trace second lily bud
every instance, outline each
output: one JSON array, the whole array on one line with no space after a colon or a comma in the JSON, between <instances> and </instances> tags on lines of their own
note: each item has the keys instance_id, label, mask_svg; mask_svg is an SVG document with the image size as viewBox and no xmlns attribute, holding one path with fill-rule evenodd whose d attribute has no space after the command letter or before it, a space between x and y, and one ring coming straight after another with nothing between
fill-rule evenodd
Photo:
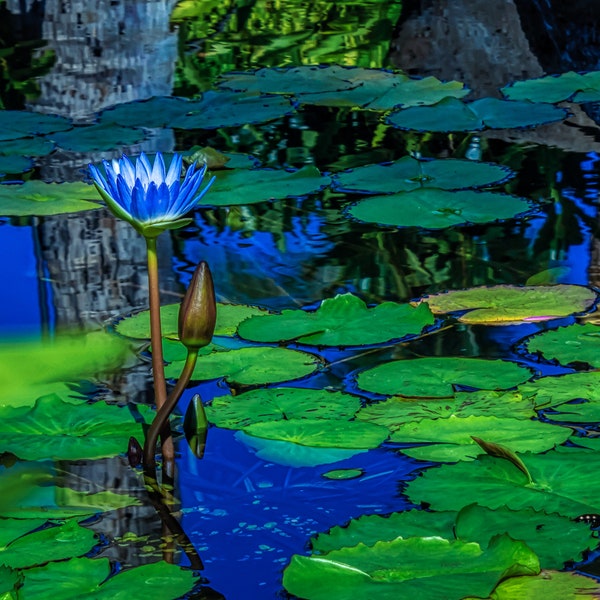
<instances>
[{"instance_id":1,"label":"second lily bud","mask_svg":"<svg viewBox=\"0 0 600 600\"><path fill-rule=\"evenodd\" d=\"M206 346L211 342L216 322L216 303L211 273L207 263L203 260L197 267L180 307L178 323L178 330L180 341L189 349L196 349Z\"/></svg>"}]
</instances>

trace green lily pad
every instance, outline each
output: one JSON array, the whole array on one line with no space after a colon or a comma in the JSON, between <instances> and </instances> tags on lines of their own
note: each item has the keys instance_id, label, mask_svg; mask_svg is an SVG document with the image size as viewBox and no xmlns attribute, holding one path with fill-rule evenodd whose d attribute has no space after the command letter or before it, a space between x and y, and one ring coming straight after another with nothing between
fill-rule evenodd
<instances>
[{"instance_id":1,"label":"green lily pad","mask_svg":"<svg viewBox=\"0 0 600 600\"><path fill-rule=\"evenodd\" d=\"M568 114L566 110L550 104L501 100L493 98L484 98L468 103L464 103L454 97L448 97L431 106L412 107L392 112L387 118L388 123L401 129L433 132L474 131L486 128L503 129L530 127L563 120Z\"/></svg>"},{"instance_id":2,"label":"green lily pad","mask_svg":"<svg viewBox=\"0 0 600 600\"><path fill-rule=\"evenodd\" d=\"M519 392L499 392L484 390L475 392L457 392L453 398L433 399L420 399L397 397L365 406L357 413L356 418L388 427L392 432L407 423L419 421L423 419L444 419L453 416L464 418L471 416L491 416L503 418L522 419L529 419L535 416L534 403L531 398L522 396Z\"/></svg>"},{"instance_id":3,"label":"green lily pad","mask_svg":"<svg viewBox=\"0 0 600 600\"><path fill-rule=\"evenodd\" d=\"M336 469L325 472L321 476L327 479L334 480L346 480L355 479L361 477L364 473L363 469Z\"/></svg>"},{"instance_id":4,"label":"green lily pad","mask_svg":"<svg viewBox=\"0 0 600 600\"><path fill-rule=\"evenodd\" d=\"M0 565L0 598L3 600L17 600L17 590L22 584L22 572Z\"/></svg>"},{"instance_id":5,"label":"green lily pad","mask_svg":"<svg viewBox=\"0 0 600 600\"><path fill-rule=\"evenodd\" d=\"M209 421L220 427L235 429L242 429L253 423L283 419L289 420L302 418L351 420L360 406L360 398L345 393L303 388L279 388L257 389L234 396L221 396L214 398L210 405L206 406L206 413Z\"/></svg>"},{"instance_id":6,"label":"green lily pad","mask_svg":"<svg viewBox=\"0 0 600 600\"><path fill-rule=\"evenodd\" d=\"M83 555L90 551L97 542L94 531L81 526L75 521L71 520L62 525L54 527L48 527L14 540L1 550L0 557L0 563L13 568L27 568L43 564L49 561L58 561ZM4 522L0 521L4 527Z\"/></svg>"},{"instance_id":7,"label":"green lily pad","mask_svg":"<svg viewBox=\"0 0 600 600\"><path fill-rule=\"evenodd\" d=\"M10 543L27 534L39 528L47 522L47 519L44 518L40 519L0 519L0 556L3 556L1 554ZM2 561L0 557L0 565Z\"/></svg>"},{"instance_id":8,"label":"green lily pad","mask_svg":"<svg viewBox=\"0 0 600 600\"><path fill-rule=\"evenodd\" d=\"M189 101L186 114L170 119L168 126L177 129L191 130L200 129L214 129L226 127L234 127L257 123L263 123L277 119L293 113L295 109L287 98L276 96L264 96L256 94L245 94L225 92L206 91L200 100Z\"/></svg>"},{"instance_id":9,"label":"green lily pad","mask_svg":"<svg viewBox=\"0 0 600 600\"><path fill-rule=\"evenodd\" d=\"M372 223L384 226L405 227L421 227L429 229L439 229L472 223L487 223L502 219L512 218L531 209L527 200L511 195L469 190L453 191L426 187L415 190L383 196L373 196L349 205L344 212L347 216L363 222Z\"/></svg>"},{"instance_id":10,"label":"green lily pad","mask_svg":"<svg viewBox=\"0 0 600 600\"><path fill-rule=\"evenodd\" d=\"M600 326L589 323L584 324L576 324L547 331L530 338L526 344L527 351L531 353L538 353L548 360L555 360L565 365L572 363L586 363L595 368L600 367Z\"/></svg>"},{"instance_id":11,"label":"green lily pad","mask_svg":"<svg viewBox=\"0 0 600 600\"><path fill-rule=\"evenodd\" d=\"M20 470L14 473L10 469L0 474L0 482L7 491L0 503L0 517L7 518L30 519L64 519L74 517L85 517L111 510L141 504L136 498L127 495L115 493L107 490L95 493L89 493L52 485L53 476L42 472L37 466L24 472Z\"/></svg>"},{"instance_id":12,"label":"green lily pad","mask_svg":"<svg viewBox=\"0 0 600 600\"><path fill-rule=\"evenodd\" d=\"M55 149L55 144L49 139L42 137L29 137L3 141L0 147L0 155L12 156L16 155L20 156L31 157L44 156L49 154Z\"/></svg>"},{"instance_id":13,"label":"green lily pad","mask_svg":"<svg viewBox=\"0 0 600 600\"><path fill-rule=\"evenodd\" d=\"M506 285L473 288L465 290L454 290L425 297L421 300L428 304L434 314L442 314L460 311L469 311L458 317L461 322L490 325L545 321L587 311L591 308L597 299L596 293L587 287L565 284L550 286L526 286L522 287Z\"/></svg>"},{"instance_id":14,"label":"green lily pad","mask_svg":"<svg viewBox=\"0 0 600 600\"><path fill-rule=\"evenodd\" d=\"M445 419L424 419L417 422L404 424L395 429L390 438L390 442L403 443L428 443L428 445L401 449L404 454L420 460L450 462L475 459L482 451L478 444L470 436L476 436L494 443L506 444L516 452L542 452L566 441L571 434L571 430L539 421L502 418L491 416L472 416L461 418L452 416Z\"/></svg>"},{"instance_id":15,"label":"green lily pad","mask_svg":"<svg viewBox=\"0 0 600 600\"><path fill-rule=\"evenodd\" d=\"M85 334L59 335L52 341L25 341L8 339L0 341L0 389L4 392L0 396L0 407L32 405L40 393L57 392L63 397L65 390L61 381L75 380L113 370L121 364L130 353L128 345L121 339L100 331ZM46 385L53 386L44 390Z\"/></svg>"},{"instance_id":16,"label":"green lily pad","mask_svg":"<svg viewBox=\"0 0 600 600\"><path fill-rule=\"evenodd\" d=\"M440 398L453 396L456 385L485 389L507 389L522 383L531 377L531 372L527 369L509 361L454 357L431 357L429 358L398 360L382 364L359 373L357 380L358 386L366 391L388 395L398 395L410 397Z\"/></svg>"},{"instance_id":17,"label":"green lily pad","mask_svg":"<svg viewBox=\"0 0 600 600\"><path fill-rule=\"evenodd\" d=\"M273 347L250 347L233 350L215 351L210 354L199 357L192 376L192 380L208 380L218 378L224 378L229 381L249 385L262 385L302 378L313 372L318 366L318 359L313 355L303 352ZM164 370L167 378L178 378L184 365L184 360L171 362Z\"/></svg>"},{"instance_id":18,"label":"green lily pad","mask_svg":"<svg viewBox=\"0 0 600 600\"><path fill-rule=\"evenodd\" d=\"M129 438L133 436L142 440L144 436L142 424L135 422L127 410L119 407L101 402L90 404L84 403L74 407L72 403L63 402L59 396L52 394L39 398L32 409L28 409L26 414L15 413L13 408L0 410L0 451L14 454L23 460L38 460L42 459L67 460L94 459L115 456L126 451Z\"/></svg>"},{"instance_id":19,"label":"green lily pad","mask_svg":"<svg viewBox=\"0 0 600 600\"><path fill-rule=\"evenodd\" d=\"M525 397L529 398L539 407L555 407L571 401L580 399L589 400L596 398L600 383L600 371L573 373L556 376L542 377L518 386L518 391Z\"/></svg>"},{"instance_id":20,"label":"green lily pad","mask_svg":"<svg viewBox=\"0 0 600 600\"><path fill-rule=\"evenodd\" d=\"M329 185L331 181L330 177L323 176L315 166L306 166L298 170L291 172L284 170L262 169L243 169L221 170L214 173L216 179L211 188L210 193L203 198L201 205L224 206L252 204L290 197L305 196L319 191Z\"/></svg>"},{"instance_id":21,"label":"green lily pad","mask_svg":"<svg viewBox=\"0 0 600 600\"><path fill-rule=\"evenodd\" d=\"M100 113L99 121L103 124L111 123L126 127L163 128L176 118L184 116L190 108L190 101L183 98L161 96L119 104L113 107L105 109Z\"/></svg>"},{"instance_id":22,"label":"green lily pad","mask_svg":"<svg viewBox=\"0 0 600 600\"><path fill-rule=\"evenodd\" d=\"M268 421L255 423L245 427L244 432L253 436L290 442L301 445L322 448L360 449L369 449L378 447L388 436L389 432L386 428L377 425L355 421L342 421L330 419L293 419L289 420Z\"/></svg>"},{"instance_id":23,"label":"green lily pad","mask_svg":"<svg viewBox=\"0 0 600 600\"><path fill-rule=\"evenodd\" d=\"M528 100L534 102L547 102L554 103L568 100L572 102L595 102L600 101L600 71L584 73L576 73L571 71L557 75L551 75L539 78L516 82L504 87L500 90L505 97L514 100Z\"/></svg>"},{"instance_id":24,"label":"green lily pad","mask_svg":"<svg viewBox=\"0 0 600 600\"><path fill-rule=\"evenodd\" d=\"M332 66L301 66L289 68L264 68L253 72L224 74L219 87L242 91L295 95L302 104L347 107L356 107L384 111L400 105L405 106L432 104L447 96L464 97L468 92L463 83L455 81L443 82L434 77L428 77L421 79L411 78L402 73L394 73L384 70L330 65Z\"/></svg>"},{"instance_id":25,"label":"green lily pad","mask_svg":"<svg viewBox=\"0 0 600 600\"><path fill-rule=\"evenodd\" d=\"M345 173L339 173L335 175L336 188L346 191L368 193L389 193L410 191L426 187L433 187L441 189L452 190L494 185L515 175L511 170L501 165L460 159L418 160L410 156L405 156L390 164L362 166Z\"/></svg>"},{"instance_id":26,"label":"green lily pad","mask_svg":"<svg viewBox=\"0 0 600 600\"><path fill-rule=\"evenodd\" d=\"M29 158L24 156L10 155L0 155L0 175L13 174L20 174L33 168L33 161Z\"/></svg>"},{"instance_id":27,"label":"green lily pad","mask_svg":"<svg viewBox=\"0 0 600 600\"><path fill-rule=\"evenodd\" d=\"M600 592L600 586L596 580L572 572L542 571L538 576L511 577L501 582L491 595L489 600L522 600L527 599L562 600L590 600L597 599Z\"/></svg>"},{"instance_id":28,"label":"green lily pad","mask_svg":"<svg viewBox=\"0 0 600 600\"><path fill-rule=\"evenodd\" d=\"M350 458L367 450L363 449L324 448L299 445L293 442L255 437L247 434L239 430L235 435L236 439L254 450L257 457L265 461L285 466L297 468L304 467L312 467L339 462Z\"/></svg>"},{"instance_id":29,"label":"green lily pad","mask_svg":"<svg viewBox=\"0 0 600 600\"><path fill-rule=\"evenodd\" d=\"M404 538L436 536L447 539L453 539L453 530L457 513L453 511L433 512L418 510L409 510L390 514L385 516L379 515L366 515L350 520L348 524L342 527L338 526L333 527L326 533L320 533L311 539L311 546L314 553L319 554L325 554L331 551L347 547L354 547L360 543L371 546L380 541L391 541L399 537Z\"/></svg>"},{"instance_id":30,"label":"green lily pad","mask_svg":"<svg viewBox=\"0 0 600 600\"><path fill-rule=\"evenodd\" d=\"M45 566L26 570L23 588L19 591L23 600L79 600L83 598L94 598L94 600L130 600L134 598L151 598L155 600L171 600L189 592L197 580L191 571L182 569L176 565L162 561L121 571L111 576L110 562L105 558L75 558L68 561L50 563Z\"/></svg>"},{"instance_id":31,"label":"green lily pad","mask_svg":"<svg viewBox=\"0 0 600 600\"><path fill-rule=\"evenodd\" d=\"M515 511L502 506L494 510L475 504L471 504L461 509L457 516L454 531L457 539L476 542L483 546L487 544L491 538L499 533L507 533L513 539L523 541L536 553L543 568L554 569L561 569L568 560L577 562L583 558L583 551L596 546L596 541L588 525L556 514L547 514L529 509Z\"/></svg>"},{"instance_id":32,"label":"green lily pad","mask_svg":"<svg viewBox=\"0 0 600 600\"><path fill-rule=\"evenodd\" d=\"M350 598L368 598L372 600L385 600L393 598L418 598L422 600L459 600L470 595L486 599L495 587L506 575L533 575L539 573L539 560L527 546L504 535L495 537L485 550L473 542L451 541L436 537L417 537L379 542L370 547L363 544L330 552L325 556L306 557L294 555L290 564L284 571L283 584L287 591L308 600L346 600Z\"/></svg>"},{"instance_id":33,"label":"green lily pad","mask_svg":"<svg viewBox=\"0 0 600 600\"><path fill-rule=\"evenodd\" d=\"M0 110L0 141L9 140L37 135L69 130L73 127L72 121L62 116L45 114L32 112L9 110Z\"/></svg>"},{"instance_id":34,"label":"green lily pad","mask_svg":"<svg viewBox=\"0 0 600 600\"><path fill-rule=\"evenodd\" d=\"M77 152L106 151L123 146L136 144L144 140L146 136L145 132L141 129L116 125L113 123L101 123L93 125L77 126L69 131L62 133L56 133L51 136L57 145L66 150Z\"/></svg>"},{"instance_id":35,"label":"green lily pad","mask_svg":"<svg viewBox=\"0 0 600 600\"><path fill-rule=\"evenodd\" d=\"M342 346L365 345L379 343L420 333L424 327L433 324L434 320L429 310L415 310L411 305L385 302L370 309L360 298L350 294L343 294L324 300L316 311L294 310L285 310L279 315L272 315L252 317L242 322L238 329L238 334L243 338L259 342L296 341L300 343L324 346Z\"/></svg>"},{"instance_id":36,"label":"green lily pad","mask_svg":"<svg viewBox=\"0 0 600 600\"><path fill-rule=\"evenodd\" d=\"M244 305L240 305L217 303L217 318L214 335L219 336L233 336L240 322L249 317L267 313L265 309ZM150 339L150 312L146 310L121 320L116 324L116 330L120 335L137 339ZM162 335L167 338L178 339L178 319L180 303L161 306L160 311L162 330Z\"/></svg>"},{"instance_id":37,"label":"green lily pad","mask_svg":"<svg viewBox=\"0 0 600 600\"><path fill-rule=\"evenodd\" d=\"M27 216L32 215L45 216L76 212L100 208L100 204L94 201L98 199L94 186L78 182L57 184L34 180L19 184L6 184L0 185L0 214L4 216Z\"/></svg>"},{"instance_id":38,"label":"green lily pad","mask_svg":"<svg viewBox=\"0 0 600 600\"><path fill-rule=\"evenodd\" d=\"M459 510L464 506L466 497L471 502L494 509L504 505L513 510L532 509L549 513L555 513L572 518L589 513L600 513L600 482L588 475L600 467L600 455L588 451L569 448L561 451L552 450L544 454L525 454L520 456L534 480L530 484L526 475L508 460L481 454L475 461L465 461L426 470L423 475L408 483L405 494L415 503L425 502L436 510Z\"/></svg>"}]
</instances>

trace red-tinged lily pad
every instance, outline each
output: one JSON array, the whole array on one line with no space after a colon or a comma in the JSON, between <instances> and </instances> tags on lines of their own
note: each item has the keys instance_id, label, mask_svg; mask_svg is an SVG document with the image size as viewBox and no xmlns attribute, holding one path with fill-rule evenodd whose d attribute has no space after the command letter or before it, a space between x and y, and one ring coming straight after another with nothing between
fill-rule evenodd
<instances>
[{"instance_id":1,"label":"red-tinged lily pad","mask_svg":"<svg viewBox=\"0 0 600 600\"><path fill-rule=\"evenodd\" d=\"M459 321L472 324L500 325L521 322L532 322L545 321L587 311L591 308L597 299L597 294L589 288L576 285L561 284L553 286L517 286L503 285L473 288L465 290L454 290L425 297L421 301L428 304L434 314L465 312L457 317Z\"/></svg>"}]
</instances>

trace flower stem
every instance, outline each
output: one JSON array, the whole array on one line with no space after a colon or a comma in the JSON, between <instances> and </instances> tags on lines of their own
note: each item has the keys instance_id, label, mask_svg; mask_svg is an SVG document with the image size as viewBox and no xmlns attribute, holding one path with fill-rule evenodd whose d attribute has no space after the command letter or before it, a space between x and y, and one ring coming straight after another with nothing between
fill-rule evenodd
<instances>
[{"instance_id":1,"label":"flower stem","mask_svg":"<svg viewBox=\"0 0 600 600\"><path fill-rule=\"evenodd\" d=\"M164 370L164 366L160 312L160 296L157 249L157 237L145 237L147 248L147 259L149 294L151 339L152 353L152 368L156 408L160 410L167 400L166 382ZM161 431L163 460L168 461L174 461L174 450L168 426Z\"/></svg>"},{"instance_id":2,"label":"flower stem","mask_svg":"<svg viewBox=\"0 0 600 600\"><path fill-rule=\"evenodd\" d=\"M175 386L169 395L166 401L158 411L147 433L143 453L144 475L151 480L156 480L156 469L155 452L157 440L160 433L165 427L168 421L170 415L188 384L190 380L196 364L198 353L198 348L193 349L189 349L182 372Z\"/></svg>"}]
</instances>

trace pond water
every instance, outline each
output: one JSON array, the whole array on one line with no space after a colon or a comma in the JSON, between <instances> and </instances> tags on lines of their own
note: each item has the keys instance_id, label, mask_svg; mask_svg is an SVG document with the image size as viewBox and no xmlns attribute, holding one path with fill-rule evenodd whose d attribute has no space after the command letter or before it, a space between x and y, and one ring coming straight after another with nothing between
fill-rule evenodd
<instances>
[{"instance_id":1,"label":"pond water","mask_svg":"<svg viewBox=\"0 0 600 600\"><path fill-rule=\"evenodd\" d=\"M597 214L600 191L600 104L566 102L567 117L517 128L485 127L480 130L428 131L392 126L385 111L358 107L338 89L326 103L297 98L267 118L255 104L245 104L217 86L222 74L260 68L317 65L404 70L411 75L464 82L472 91L466 100L500 96L499 89L510 83L552 73L599 70L598 17L583 2L577 18L566 19L562 3L543 8L536 2L504 2L502 8L468 1L412 2L366 0L352 3L254 1L98 1L93 5L48 1L28 6L8 0L1 4L7 61L0 73L0 98L7 110L27 110L72 119L75 130L21 137L33 168L13 171L5 168L4 184L26 181L87 182L86 165L125 154L185 151L209 146L227 155L240 171L250 166L338 177L333 185L323 179L308 191L294 183L268 182L263 201L246 201L254 182L221 192L237 199L199 207L190 225L159 237L162 303L179 302L198 260L210 263L219 302L274 310L317 309L323 300L351 293L372 307L388 301L403 304L438 292L504 284L509 286L567 284L593 290L600 287L600 245ZM176 514L203 562L202 582L190 598L265 599L287 597L281 574L293 555L310 555L309 538L361 515L387 514L422 506L404 494L406 483L437 466L431 457L414 458L401 451L413 442L395 438L355 452L335 447L329 459L309 454L315 448L252 436L236 428L210 427L201 461L182 436L177 443ZM0 334L9 340L47 338L71 327L115 326L122 318L148 306L144 242L131 228L101 209L67 214L0 217L0 241L3 250ZM358 374L393 360L438 357L501 359L531 370L524 379L590 371L590 359L560 361L526 352L525 337L583 321L594 325L594 302L575 306L553 319L518 317L510 325L471 324L443 314L420 335L396 336L369 345L304 343L297 337L271 339L267 347L285 346L318 357L318 368L294 380L249 383L221 376L191 386L182 397L177 413L184 415L195 393L206 401L234 396L269 384L358 394L364 407L393 395L360 385ZM447 227L418 222L410 227L348 215L349 206L377 193L363 180L354 188L340 175L359 172L360 166L391 163L409 157L502 165L503 173L486 186L450 184L449 189L481 187L527 200L511 217L466 218ZM139 473L127 466L125 436L121 455L97 460L34 461L57 473L62 484L86 493L107 490L138 497L142 504L99 514L83 523L101 536L91 555L111 558L114 572L164 559L188 566L188 556L161 540L162 523L145 496ZM92 397L131 407L154 403L146 351L108 378ZM168 126L173 105L127 104L154 97L207 98L218 89L219 96L179 118L200 114L200 126ZM315 70L300 93L322 92L328 78ZM359 469L355 479L331 479L322 475L334 469ZM595 435L594 419L579 419L574 431ZM116 127L106 109L122 105L128 111ZM15 450L5 456L3 476L15 468ZM488 386L454 380L456 392ZM592 574L596 569L592 552L580 570ZM588 40L583 49L571 45L573 34ZM222 342L234 348L244 343L230 335ZM91 134L85 129L95 123L109 124ZM37 149L41 138L52 143L49 151ZM569 558L577 562L590 542ZM248 82L233 79L232 90ZM571 399L594 400L575 392ZM593 312L588 320L572 315ZM432 209L436 217L449 209Z\"/></svg>"}]
</instances>

